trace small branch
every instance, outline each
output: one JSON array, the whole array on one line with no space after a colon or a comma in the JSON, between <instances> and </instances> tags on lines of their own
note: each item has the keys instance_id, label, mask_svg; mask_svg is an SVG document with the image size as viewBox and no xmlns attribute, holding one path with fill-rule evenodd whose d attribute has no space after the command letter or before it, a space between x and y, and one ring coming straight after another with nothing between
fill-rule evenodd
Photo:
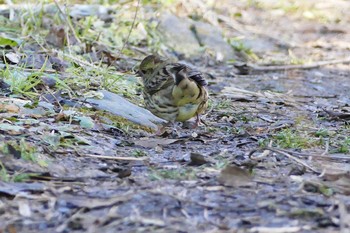
<instances>
[{"instance_id":1,"label":"small branch","mask_svg":"<svg viewBox=\"0 0 350 233\"><path fill-rule=\"evenodd\" d=\"M132 161L144 161L148 159L149 158L141 158L129 157L125 157L109 156L96 155L88 154L82 154L82 156L90 157L93 158L104 159L115 160Z\"/></svg>"},{"instance_id":2,"label":"small branch","mask_svg":"<svg viewBox=\"0 0 350 233\"><path fill-rule=\"evenodd\" d=\"M68 17L63 11L59 5L57 1L58 0L54 0L54 2L56 6L62 15L64 19L68 25L68 27L69 27L78 43L81 43L81 41L78 37L73 26L74 25L72 25L70 20L68 20ZM68 36L67 37L68 39Z\"/></svg>"},{"instance_id":3,"label":"small branch","mask_svg":"<svg viewBox=\"0 0 350 233\"><path fill-rule=\"evenodd\" d=\"M72 60L80 66L85 68L88 67L99 70L105 72L106 72L102 67L98 66L95 65L81 59L76 56L73 56L69 54L64 54L62 55ZM110 74L120 75L124 75L125 74L117 71L112 71L114 72L107 71ZM55 51L54 49L53 51Z\"/></svg>"},{"instance_id":4,"label":"small branch","mask_svg":"<svg viewBox=\"0 0 350 233\"><path fill-rule=\"evenodd\" d=\"M271 150L265 149L260 155L252 157L252 156L249 157L253 160L260 160L265 157L266 157L270 154ZM272 142L272 139L269 143L269 147L272 147L273 140Z\"/></svg>"},{"instance_id":5,"label":"small branch","mask_svg":"<svg viewBox=\"0 0 350 233\"><path fill-rule=\"evenodd\" d=\"M323 153L322 152L321 156L324 156L328 154L329 148L329 139L326 139L325 143L326 145L325 144L325 149Z\"/></svg>"},{"instance_id":6,"label":"small branch","mask_svg":"<svg viewBox=\"0 0 350 233\"><path fill-rule=\"evenodd\" d=\"M15 69L18 69L22 71L33 72L51 73L60 73L57 71L52 69L42 70L43 69L27 68L21 67L17 65L7 64L6 65L0 64L0 67L1 69L7 67Z\"/></svg>"},{"instance_id":7,"label":"small branch","mask_svg":"<svg viewBox=\"0 0 350 233\"><path fill-rule=\"evenodd\" d=\"M294 161L299 164L300 164L305 167L318 174L322 173L318 171L317 170L306 163L300 159L295 157L290 154L286 152L285 151L270 147L262 148L262 149L269 150L273 152L281 154ZM248 156L251 157L253 153L254 153L258 150L260 150L261 149L257 149L252 151L251 151Z\"/></svg>"},{"instance_id":8,"label":"small branch","mask_svg":"<svg viewBox=\"0 0 350 233\"><path fill-rule=\"evenodd\" d=\"M118 57L120 56L126 45L129 40L129 38L133 29L135 25L137 14L139 9L140 1L141 0L138 0L136 8L135 13L132 24L127 37L120 51L119 52Z\"/></svg>"},{"instance_id":9,"label":"small branch","mask_svg":"<svg viewBox=\"0 0 350 233\"><path fill-rule=\"evenodd\" d=\"M350 119L350 115L349 113L345 113L330 111L324 108L321 109L328 114L332 119L344 120L348 120Z\"/></svg>"},{"instance_id":10,"label":"small branch","mask_svg":"<svg viewBox=\"0 0 350 233\"><path fill-rule=\"evenodd\" d=\"M296 65L292 65L272 66L260 66L250 65L252 69L252 71L282 71L286 70L305 69L312 69L317 68L323 66L339 64L343 64L350 63L350 57L343 59L339 59L327 61L323 61L315 62L310 64Z\"/></svg>"},{"instance_id":11,"label":"small branch","mask_svg":"<svg viewBox=\"0 0 350 233\"><path fill-rule=\"evenodd\" d=\"M324 151L321 155L319 154L301 153L300 152L290 151L283 149L279 149L277 150L283 151L287 153L292 154L299 156L308 157L312 157L325 159L332 160L343 160L350 161L350 157L348 155L344 154L324 154ZM326 144L326 148L325 151L328 150L327 145L328 147L330 146Z\"/></svg>"}]
</instances>

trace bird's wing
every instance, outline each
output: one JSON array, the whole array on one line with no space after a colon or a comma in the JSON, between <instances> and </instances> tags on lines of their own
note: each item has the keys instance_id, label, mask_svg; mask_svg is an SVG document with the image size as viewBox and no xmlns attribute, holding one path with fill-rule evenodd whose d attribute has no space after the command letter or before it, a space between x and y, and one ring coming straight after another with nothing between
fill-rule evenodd
<instances>
[{"instance_id":1,"label":"bird's wing","mask_svg":"<svg viewBox=\"0 0 350 233\"><path fill-rule=\"evenodd\" d=\"M144 85L145 91L151 95L152 95L160 90L164 89L172 85L174 85L175 82L173 76L168 72L167 68L168 64L164 63L155 68L153 72L149 74L146 74L143 80L144 80Z\"/></svg>"},{"instance_id":2,"label":"bird's wing","mask_svg":"<svg viewBox=\"0 0 350 233\"><path fill-rule=\"evenodd\" d=\"M191 68L190 67L183 64L177 63L172 64L172 67L168 68L168 70L174 74L175 82L176 85L178 85L182 80L186 78L190 79L194 81L200 86L206 86L207 84L203 74L199 71Z\"/></svg>"},{"instance_id":3,"label":"bird's wing","mask_svg":"<svg viewBox=\"0 0 350 233\"><path fill-rule=\"evenodd\" d=\"M190 70L188 73L188 78L189 78L195 81L198 85L203 86L207 86L207 82L204 77L204 76L201 72L194 70Z\"/></svg>"},{"instance_id":4,"label":"bird's wing","mask_svg":"<svg viewBox=\"0 0 350 233\"><path fill-rule=\"evenodd\" d=\"M204 101L204 95L203 91L205 91L204 86L208 85L207 84L202 73L187 66L182 64L178 64L171 69L174 73L175 85L173 89L172 94L174 101L177 106L183 106L187 104L198 104Z\"/></svg>"}]
</instances>

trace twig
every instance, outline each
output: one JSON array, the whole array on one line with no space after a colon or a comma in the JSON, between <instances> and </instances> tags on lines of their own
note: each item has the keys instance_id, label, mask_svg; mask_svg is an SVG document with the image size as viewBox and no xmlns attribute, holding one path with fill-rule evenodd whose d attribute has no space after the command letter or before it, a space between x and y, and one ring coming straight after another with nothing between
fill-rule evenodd
<instances>
[{"instance_id":1,"label":"twig","mask_svg":"<svg viewBox=\"0 0 350 233\"><path fill-rule=\"evenodd\" d=\"M59 73L56 70L50 69L45 70L32 68L27 68L21 67L17 65L8 64L6 65L0 64L0 68L3 68L7 66L7 67L15 69L20 69L22 71L35 72L52 73Z\"/></svg>"},{"instance_id":2,"label":"twig","mask_svg":"<svg viewBox=\"0 0 350 233\"><path fill-rule=\"evenodd\" d=\"M64 19L68 25L68 27L69 27L78 43L81 43L81 41L78 37L73 26L70 21L69 19L68 21L68 17L63 11L59 5L57 1L58 0L54 0L54 2L56 6L62 15Z\"/></svg>"},{"instance_id":3,"label":"twig","mask_svg":"<svg viewBox=\"0 0 350 233\"><path fill-rule=\"evenodd\" d=\"M250 65L253 71L278 71L285 70L304 69L310 69L317 68L321 66L332 65L337 64L341 64L350 63L350 57L346 58L326 61L322 61L316 62L310 64L296 65L292 65L272 66L260 66Z\"/></svg>"},{"instance_id":4,"label":"twig","mask_svg":"<svg viewBox=\"0 0 350 233\"><path fill-rule=\"evenodd\" d=\"M328 114L332 119L345 120L346 120L350 119L350 114L348 113L342 113L326 110L328 109L322 108L322 110Z\"/></svg>"},{"instance_id":5,"label":"twig","mask_svg":"<svg viewBox=\"0 0 350 233\"><path fill-rule=\"evenodd\" d=\"M267 157L270 153L271 151L267 149L265 150L261 153L261 154L257 156L251 157L252 160L261 160L262 158ZM269 143L269 147L272 147L273 140L272 142L272 139Z\"/></svg>"},{"instance_id":6,"label":"twig","mask_svg":"<svg viewBox=\"0 0 350 233\"><path fill-rule=\"evenodd\" d=\"M314 172L318 174L322 173L318 171L314 168L309 165L303 161L282 150L277 149L272 147L264 147L266 148L262 148L262 149L267 150L273 151L273 152L281 154L294 161L300 164ZM251 151L248 156L251 157L253 153L254 153L260 149L256 149L256 150Z\"/></svg>"},{"instance_id":7,"label":"twig","mask_svg":"<svg viewBox=\"0 0 350 233\"><path fill-rule=\"evenodd\" d=\"M138 0L136 8L135 13L132 24L127 37L120 51L119 52L118 57L120 56L127 43L129 40L129 38L133 29L135 25L137 14L139 9L140 1L141 0Z\"/></svg>"},{"instance_id":8,"label":"twig","mask_svg":"<svg viewBox=\"0 0 350 233\"><path fill-rule=\"evenodd\" d=\"M326 156L324 155L328 154L329 148L329 140L328 138L325 142L326 146L325 144L325 149L323 153L322 152L321 156Z\"/></svg>"},{"instance_id":9,"label":"twig","mask_svg":"<svg viewBox=\"0 0 350 233\"><path fill-rule=\"evenodd\" d=\"M82 156L84 156L94 158L102 159L117 160L134 161L144 161L148 159L149 158L143 158L127 157L110 156L103 156L88 154L82 154Z\"/></svg>"},{"instance_id":10,"label":"twig","mask_svg":"<svg viewBox=\"0 0 350 233\"><path fill-rule=\"evenodd\" d=\"M79 66L84 67L88 67L102 71L106 72L104 69L99 66L97 66L86 61L82 60L75 56L73 56L69 54L64 54L62 55L72 60L78 64ZM113 72L107 71L110 74L120 75L124 75L125 74L117 71L111 71ZM55 51L54 49L53 51Z\"/></svg>"},{"instance_id":11,"label":"twig","mask_svg":"<svg viewBox=\"0 0 350 233\"><path fill-rule=\"evenodd\" d=\"M50 94L54 99L59 106L61 110L62 108L63 110L63 107L60 103L60 102L57 97L56 97L54 93L52 93L52 92L46 85L45 87L46 91L50 93ZM40 96L47 102L50 103L50 102L44 95Z\"/></svg>"},{"instance_id":12,"label":"twig","mask_svg":"<svg viewBox=\"0 0 350 233\"><path fill-rule=\"evenodd\" d=\"M338 155L323 155L324 151L321 155L317 154L303 153L302 153L294 151L289 151L284 149L280 149L278 150L283 151L287 153L292 154L299 156L312 157L322 158L329 159L335 159L333 160L340 159L349 161L350 159L350 157L347 155L342 156ZM326 146L327 148L327 145Z\"/></svg>"}]
</instances>

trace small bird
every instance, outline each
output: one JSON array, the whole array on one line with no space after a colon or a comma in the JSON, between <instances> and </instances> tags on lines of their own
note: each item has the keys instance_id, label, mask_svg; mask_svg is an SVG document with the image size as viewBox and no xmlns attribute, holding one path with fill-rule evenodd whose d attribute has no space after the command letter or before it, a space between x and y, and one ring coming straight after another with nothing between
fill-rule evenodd
<instances>
[{"instance_id":1,"label":"small bird","mask_svg":"<svg viewBox=\"0 0 350 233\"><path fill-rule=\"evenodd\" d=\"M143 95L146 108L155 115L173 124L177 121L182 122L186 121L195 116L196 116L196 123L195 127L199 125L200 119L199 115L206 110L208 103L208 92L206 89L207 83L204 78L206 75L183 64L179 63L172 63L155 55L150 55L144 58L139 67L139 73L142 78L144 86Z\"/></svg>"}]
</instances>

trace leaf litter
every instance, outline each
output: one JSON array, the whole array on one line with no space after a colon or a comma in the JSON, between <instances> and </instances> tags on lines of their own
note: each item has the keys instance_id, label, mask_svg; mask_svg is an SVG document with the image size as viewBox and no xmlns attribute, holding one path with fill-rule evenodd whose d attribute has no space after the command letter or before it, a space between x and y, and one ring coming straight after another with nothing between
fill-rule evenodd
<instances>
[{"instance_id":1,"label":"leaf litter","mask_svg":"<svg viewBox=\"0 0 350 233\"><path fill-rule=\"evenodd\" d=\"M0 210L7 209L0 216L0 231L9 232L131 232L139 230L154 232L206 232L210 231L265 232L345 232L349 230L349 155L350 145L348 121L349 104L347 50L350 34L346 17L335 19L328 13L350 8L349 2L339 1L339 6L312 1L311 5L298 1L277 6L273 3L259 2L257 6L225 1L231 8L223 9L218 5L214 8L200 1L178 1L162 8L172 9L160 17L153 17L164 13L151 2L141 6L134 22L136 6L130 3L120 3L109 6L91 5L61 6L56 2L42 9L35 6L30 14L36 14L36 9L41 9L42 24L30 16L21 36L9 28L13 26L3 11L5 23L0 36L0 46L5 50L1 56L0 105ZM135 73L139 61L150 52L156 51L175 60L185 60L205 72L213 74L208 87L211 94L210 107L205 116L206 125L193 129L185 123L177 135L169 133L158 137L151 131L164 122L142 108L141 85ZM176 44L180 49L171 46L169 35L174 29L187 31ZM190 40L191 49L199 48L197 55L185 54ZM23 8L8 9L15 15L23 14ZM300 30L285 29L290 24L298 25ZM231 51L228 57L219 50ZM169 22L177 23L173 29ZM129 36L130 26L135 25ZM226 38L221 38L221 29Z\"/></svg>"}]
</instances>

